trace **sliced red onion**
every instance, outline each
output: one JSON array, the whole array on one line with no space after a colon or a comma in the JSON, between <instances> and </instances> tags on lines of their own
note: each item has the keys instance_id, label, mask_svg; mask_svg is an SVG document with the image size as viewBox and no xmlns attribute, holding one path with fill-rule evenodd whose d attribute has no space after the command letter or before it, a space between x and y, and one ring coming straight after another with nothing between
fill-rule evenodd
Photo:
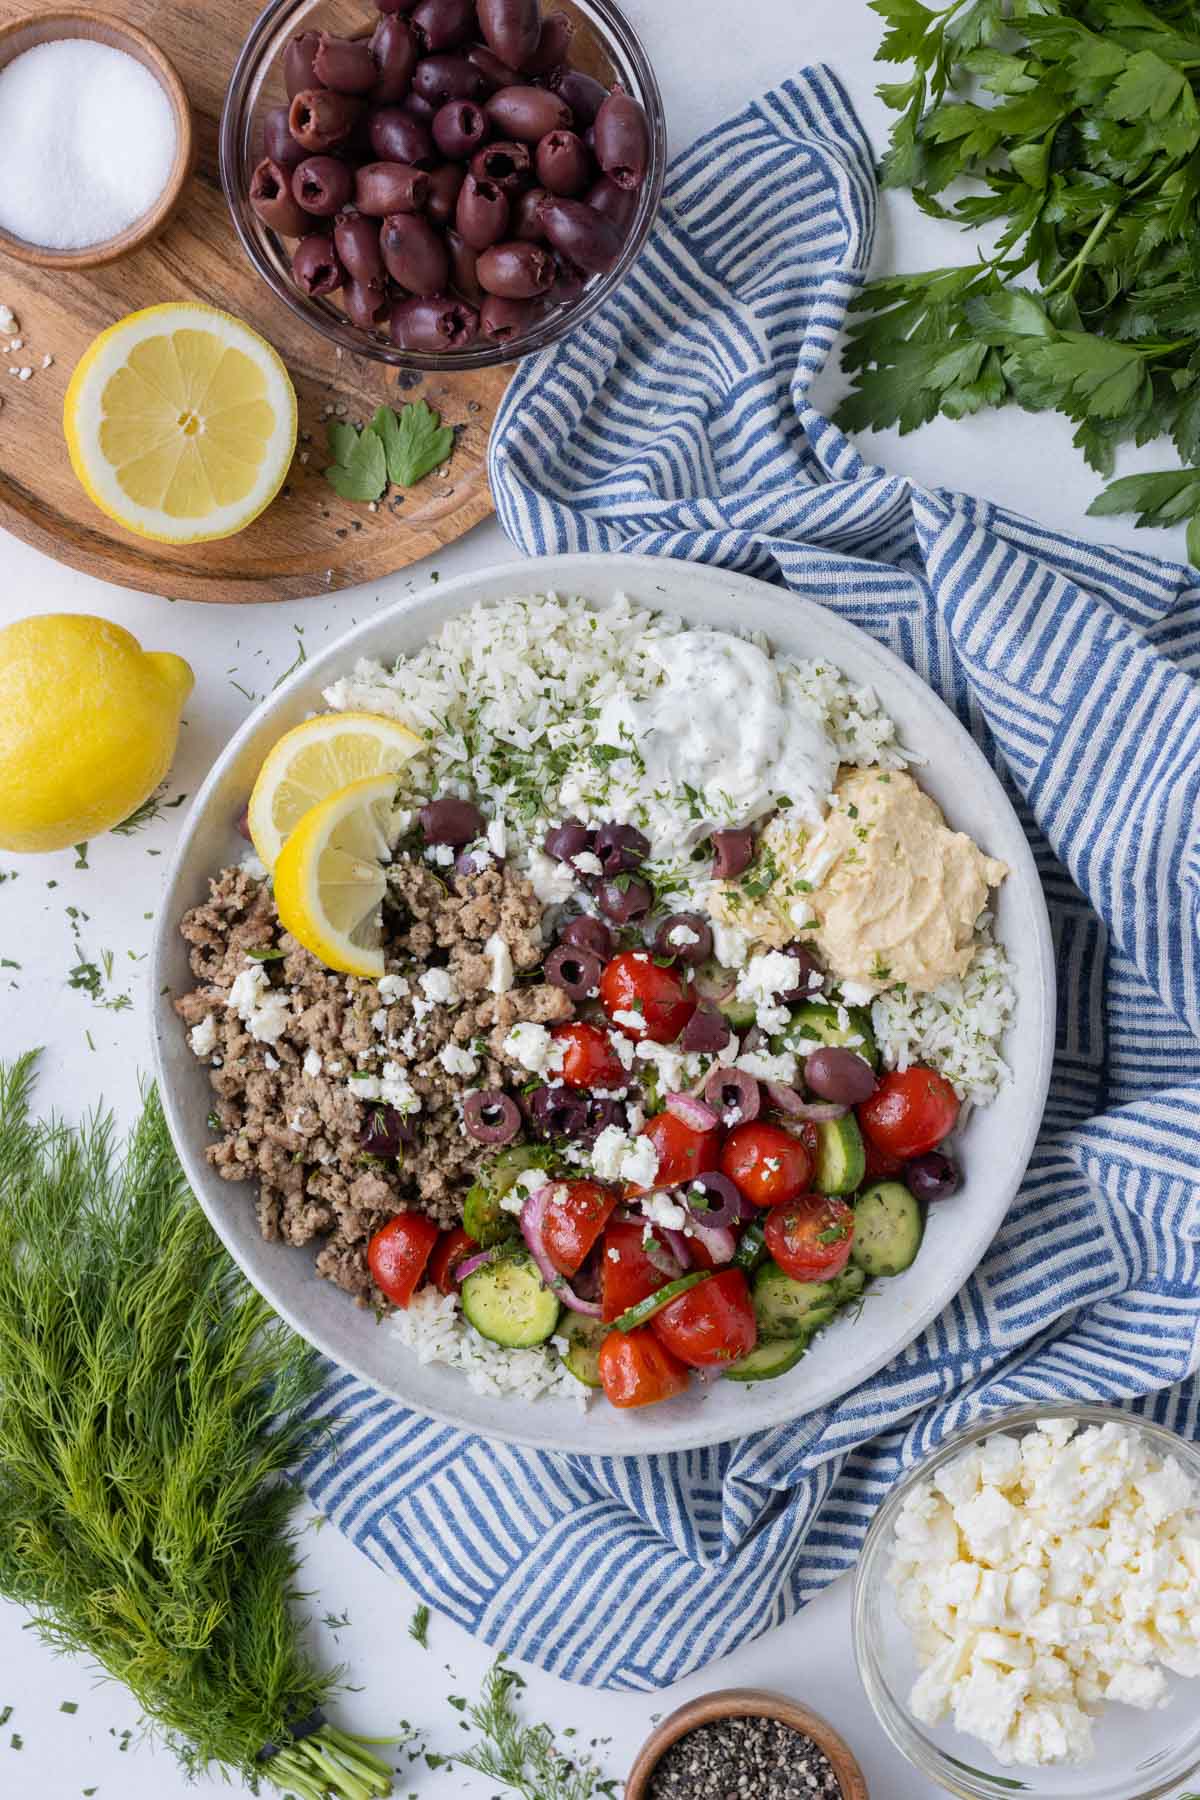
<instances>
[{"instance_id":1,"label":"sliced red onion","mask_svg":"<svg viewBox=\"0 0 1200 1800\"><path fill-rule=\"evenodd\" d=\"M459 1285L479 1269L492 1263L498 1255L498 1246L475 1254L454 1265L450 1272L454 1284Z\"/></svg>"},{"instance_id":2,"label":"sliced red onion","mask_svg":"<svg viewBox=\"0 0 1200 1800\"><path fill-rule=\"evenodd\" d=\"M236 821L235 828L239 834L248 842L253 842L249 826L249 809L248 804L242 810Z\"/></svg>"},{"instance_id":3,"label":"sliced red onion","mask_svg":"<svg viewBox=\"0 0 1200 1800\"><path fill-rule=\"evenodd\" d=\"M713 879L731 879L742 873L749 865L754 855L754 833L748 828L713 831L711 837L714 852Z\"/></svg>"},{"instance_id":4,"label":"sliced red onion","mask_svg":"<svg viewBox=\"0 0 1200 1800\"><path fill-rule=\"evenodd\" d=\"M682 1092L671 1092L665 1096L665 1110L677 1117L691 1128L701 1132L709 1131L717 1128L721 1121L712 1108L693 1096Z\"/></svg>"},{"instance_id":5,"label":"sliced red onion","mask_svg":"<svg viewBox=\"0 0 1200 1800\"><path fill-rule=\"evenodd\" d=\"M595 995L603 970L602 958L593 951L570 944L560 944L545 957L544 972L547 982L559 988L575 1001L583 1001Z\"/></svg>"},{"instance_id":6,"label":"sliced red onion","mask_svg":"<svg viewBox=\"0 0 1200 1800\"><path fill-rule=\"evenodd\" d=\"M600 1301L586 1301L576 1294L564 1277L557 1271L549 1258L544 1241L545 1214L555 1183L548 1181L528 1196L519 1218L521 1233L544 1283L569 1309L588 1316L600 1318L602 1307Z\"/></svg>"},{"instance_id":7,"label":"sliced red onion","mask_svg":"<svg viewBox=\"0 0 1200 1800\"><path fill-rule=\"evenodd\" d=\"M791 1124L816 1124L836 1121L844 1117L850 1109L846 1105L830 1102L805 1102L794 1091L779 1084L768 1083L768 1092L774 1106L785 1115L783 1123L786 1130ZM778 1098L779 1093L791 1096L786 1105Z\"/></svg>"},{"instance_id":8,"label":"sliced red onion","mask_svg":"<svg viewBox=\"0 0 1200 1800\"><path fill-rule=\"evenodd\" d=\"M493 1147L509 1144L520 1132L522 1121L520 1109L512 1098L499 1090L482 1090L469 1095L464 1106L464 1120L467 1131L478 1141Z\"/></svg>"},{"instance_id":9,"label":"sliced red onion","mask_svg":"<svg viewBox=\"0 0 1200 1800\"><path fill-rule=\"evenodd\" d=\"M736 1253L737 1244L732 1231L727 1227L693 1222L690 1229L694 1238L704 1246L716 1264L731 1263Z\"/></svg>"},{"instance_id":10,"label":"sliced red onion","mask_svg":"<svg viewBox=\"0 0 1200 1800\"><path fill-rule=\"evenodd\" d=\"M679 1196L690 1214L692 1222L708 1228L727 1228L739 1221L741 1214L741 1197L739 1191L729 1178L715 1171L700 1174L678 1190Z\"/></svg>"},{"instance_id":11,"label":"sliced red onion","mask_svg":"<svg viewBox=\"0 0 1200 1800\"><path fill-rule=\"evenodd\" d=\"M728 1021L710 1002L701 1002L688 1020L680 1040L680 1046L684 1053L714 1055L727 1047L732 1035Z\"/></svg>"},{"instance_id":12,"label":"sliced red onion","mask_svg":"<svg viewBox=\"0 0 1200 1800\"><path fill-rule=\"evenodd\" d=\"M603 1245L602 1237L585 1260L573 1278L573 1286L578 1296L585 1301L598 1300L601 1296Z\"/></svg>"},{"instance_id":13,"label":"sliced red onion","mask_svg":"<svg viewBox=\"0 0 1200 1800\"><path fill-rule=\"evenodd\" d=\"M679 1261L665 1244L661 1243L653 1233L647 1232L643 1244L644 1253L653 1266L669 1280L677 1279L684 1271ZM633 1222L646 1223L645 1218L635 1214Z\"/></svg>"},{"instance_id":14,"label":"sliced red onion","mask_svg":"<svg viewBox=\"0 0 1200 1800\"><path fill-rule=\"evenodd\" d=\"M705 1079L704 1094L706 1099L715 1110L719 1123L745 1124L758 1117L761 1105L759 1083L748 1072L730 1067L720 1066L711 1070Z\"/></svg>"},{"instance_id":15,"label":"sliced red onion","mask_svg":"<svg viewBox=\"0 0 1200 1800\"><path fill-rule=\"evenodd\" d=\"M693 1257L686 1237L683 1232L664 1228L663 1235L684 1272L688 1271L693 1266Z\"/></svg>"}]
</instances>

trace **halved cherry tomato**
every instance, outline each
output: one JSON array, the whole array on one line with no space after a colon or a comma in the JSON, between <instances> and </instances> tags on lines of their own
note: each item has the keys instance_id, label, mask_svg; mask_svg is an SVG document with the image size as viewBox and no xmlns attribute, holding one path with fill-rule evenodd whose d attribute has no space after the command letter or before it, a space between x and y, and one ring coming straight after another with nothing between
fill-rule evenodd
<instances>
[{"instance_id":1,"label":"halved cherry tomato","mask_svg":"<svg viewBox=\"0 0 1200 1800\"><path fill-rule=\"evenodd\" d=\"M603 1322L612 1323L628 1309L666 1285L671 1277L647 1255L644 1246L646 1227L643 1223L614 1222L609 1224L604 1234L601 1258L601 1293Z\"/></svg>"},{"instance_id":2,"label":"halved cherry tomato","mask_svg":"<svg viewBox=\"0 0 1200 1800\"><path fill-rule=\"evenodd\" d=\"M749 1289L742 1270L725 1268L667 1304L651 1321L651 1330L683 1362L698 1369L730 1362L748 1354L757 1344L757 1327Z\"/></svg>"},{"instance_id":3,"label":"halved cherry tomato","mask_svg":"<svg viewBox=\"0 0 1200 1800\"><path fill-rule=\"evenodd\" d=\"M675 966L658 966L647 952L621 952L608 962L601 977L599 993L604 1010L623 1033L636 1040L648 1039L660 1043L672 1043L679 1035L695 1010L696 1000L681 971Z\"/></svg>"},{"instance_id":4,"label":"halved cherry tomato","mask_svg":"<svg viewBox=\"0 0 1200 1800\"><path fill-rule=\"evenodd\" d=\"M811 1179L814 1160L804 1142L778 1126L756 1121L737 1126L726 1139L721 1156L720 1169L735 1185L743 1196L757 1206L768 1207L785 1203L805 1191Z\"/></svg>"},{"instance_id":5,"label":"halved cherry tomato","mask_svg":"<svg viewBox=\"0 0 1200 1800\"><path fill-rule=\"evenodd\" d=\"M663 1188L681 1185L715 1168L720 1142L720 1130L699 1131L673 1114L664 1112L649 1119L639 1135L651 1139L658 1156L658 1168L652 1188ZM629 1194L648 1192L649 1188L630 1184L625 1191Z\"/></svg>"},{"instance_id":6,"label":"halved cherry tomato","mask_svg":"<svg viewBox=\"0 0 1200 1800\"><path fill-rule=\"evenodd\" d=\"M428 1280L444 1294L450 1294L456 1290L457 1285L453 1278L453 1271L458 1263L466 1260L481 1248L478 1244L463 1228L455 1228L443 1233L429 1260L427 1271Z\"/></svg>"},{"instance_id":7,"label":"halved cherry tomato","mask_svg":"<svg viewBox=\"0 0 1200 1800\"><path fill-rule=\"evenodd\" d=\"M543 1230L545 1246L551 1262L562 1275L569 1276L576 1274L602 1232L619 1199L617 1193L590 1179L556 1183L546 1209Z\"/></svg>"},{"instance_id":8,"label":"halved cherry tomato","mask_svg":"<svg viewBox=\"0 0 1200 1800\"><path fill-rule=\"evenodd\" d=\"M854 1213L847 1203L838 1197L807 1193L772 1209L767 1217L764 1230L767 1249L784 1273L799 1281L828 1280L842 1272L850 1258L854 1232Z\"/></svg>"},{"instance_id":9,"label":"halved cherry tomato","mask_svg":"<svg viewBox=\"0 0 1200 1800\"><path fill-rule=\"evenodd\" d=\"M599 1353L599 1372L606 1397L615 1407L632 1408L653 1404L684 1391L688 1385L688 1370L656 1337L648 1326L629 1333L611 1332L604 1340Z\"/></svg>"},{"instance_id":10,"label":"halved cherry tomato","mask_svg":"<svg viewBox=\"0 0 1200 1800\"><path fill-rule=\"evenodd\" d=\"M400 1308L407 1308L440 1235L438 1227L426 1215L412 1212L400 1212L373 1235L368 1246L368 1266L377 1287Z\"/></svg>"},{"instance_id":11,"label":"halved cherry tomato","mask_svg":"<svg viewBox=\"0 0 1200 1800\"><path fill-rule=\"evenodd\" d=\"M856 1109L861 1128L868 1140L879 1148L905 1160L919 1156L937 1147L955 1126L960 1106L952 1085L937 1071L919 1065L884 1075L874 1095Z\"/></svg>"},{"instance_id":12,"label":"halved cherry tomato","mask_svg":"<svg viewBox=\"0 0 1200 1800\"><path fill-rule=\"evenodd\" d=\"M606 1032L594 1025L583 1022L575 1022L555 1026L551 1031L552 1041L563 1046L564 1053L561 1076L565 1085L577 1089L620 1089L627 1085L628 1075Z\"/></svg>"},{"instance_id":13,"label":"halved cherry tomato","mask_svg":"<svg viewBox=\"0 0 1200 1800\"><path fill-rule=\"evenodd\" d=\"M903 1159L879 1148L868 1138L864 1138L865 1171L863 1185L882 1179L897 1175L904 1167Z\"/></svg>"}]
</instances>

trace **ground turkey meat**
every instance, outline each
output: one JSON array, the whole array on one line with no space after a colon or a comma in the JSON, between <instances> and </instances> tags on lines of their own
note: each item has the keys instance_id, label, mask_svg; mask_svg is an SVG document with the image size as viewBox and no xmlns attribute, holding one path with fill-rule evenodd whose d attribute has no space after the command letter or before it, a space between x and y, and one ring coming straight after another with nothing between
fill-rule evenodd
<instances>
[{"instance_id":1,"label":"ground turkey meat","mask_svg":"<svg viewBox=\"0 0 1200 1800\"><path fill-rule=\"evenodd\" d=\"M209 1123L221 1135L206 1154L224 1179L258 1183L257 1217L263 1237L300 1245L317 1242L316 1268L365 1304L384 1304L367 1271L366 1248L372 1234L400 1208L423 1210L444 1227L459 1223L464 1195L486 1153L461 1127L464 1092L526 1083L528 1073L504 1057L503 1036L518 1021L557 1022L573 1016L571 1001L557 988L527 979L498 996L490 991L494 961L485 948L493 937L503 938L518 974L529 975L542 961L541 906L527 879L502 865L444 881L421 861L402 856L391 866L385 914L386 980L381 984L330 972L281 928L269 883L235 867L211 881L208 901L186 913L181 926L198 986L174 1002L198 1053L208 1061L216 1100ZM401 1103L406 1142L400 1159L373 1157L364 1148L373 1109Z\"/></svg>"}]
</instances>

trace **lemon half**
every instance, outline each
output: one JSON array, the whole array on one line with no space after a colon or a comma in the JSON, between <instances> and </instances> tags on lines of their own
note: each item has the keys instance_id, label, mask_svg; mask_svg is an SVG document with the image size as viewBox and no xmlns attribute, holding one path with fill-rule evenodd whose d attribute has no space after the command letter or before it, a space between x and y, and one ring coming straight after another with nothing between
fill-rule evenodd
<instances>
[{"instance_id":1,"label":"lemon half","mask_svg":"<svg viewBox=\"0 0 1200 1800\"><path fill-rule=\"evenodd\" d=\"M83 355L68 386L64 408L64 428L72 466L90 498L108 517L141 536L179 545L227 537L249 525L275 497L287 474L295 448L297 425L296 395L281 359L267 342L233 316L198 303L172 303L135 312L100 335Z\"/></svg>"},{"instance_id":2,"label":"lemon half","mask_svg":"<svg viewBox=\"0 0 1200 1800\"><path fill-rule=\"evenodd\" d=\"M276 904L282 924L303 946L329 968L351 975L376 979L384 973L381 906L386 890L385 864L390 860L391 829L396 782L391 774L355 781L307 811L284 845L274 870Z\"/></svg>"},{"instance_id":3,"label":"lemon half","mask_svg":"<svg viewBox=\"0 0 1200 1800\"><path fill-rule=\"evenodd\" d=\"M248 808L248 823L255 850L268 869L273 867L288 836L309 810L335 792L369 776L398 773L422 747L422 740L404 725L390 718L364 713L350 712L326 714L307 720L284 735L268 753L254 787Z\"/></svg>"}]
</instances>

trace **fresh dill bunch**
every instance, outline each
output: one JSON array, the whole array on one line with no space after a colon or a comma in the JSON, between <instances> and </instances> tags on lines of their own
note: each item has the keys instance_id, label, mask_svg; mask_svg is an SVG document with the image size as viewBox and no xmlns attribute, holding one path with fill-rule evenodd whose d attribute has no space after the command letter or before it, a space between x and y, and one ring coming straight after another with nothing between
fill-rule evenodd
<instances>
[{"instance_id":1,"label":"fresh dill bunch","mask_svg":"<svg viewBox=\"0 0 1200 1800\"><path fill-rule=\"evenodd\" d=\"M36 1056L0 1064L0 1593L28 1609L40 1636L56 1650L87 1655L131 1690L146 1718L192 1774L217 1766L254 1784L265 1780L303 1800L369 1800L392 1792L391 1770L355 1739L319 1721L340 1677L312 1666L291 1615L299 1557L288 1519L296 1497L286 1472L326 1423L310 1415L321 1377L316 1356L280 1323L232 1264L187 1188L153 1090L122 1153L118 1153L111 1117L98 1114L79 1128L30 1115ZM319 1726L298 1742L289 1730L302 1721Z\"/></svg>"},{"instance_id":2,"label":"fresh dill bunch","mask_svg":"<svg viewBox=\"0 0 1200 1800\"><path fill-rule=\"evenodd\" d=\"M615 1784L601 1779L601 1771L590 1758L571 1759L557 1748L551 1729L547 1724L524 1725L518 1713L512 1696L526 1685L520 1675L499 1659L488 1673L481 1700L468 1709L468 1716L484 1740L452 1758L455 1763L513 1788L525 1800L592 1800L595 1795L612 1795Z\"/></svg>"}]
</instances>

